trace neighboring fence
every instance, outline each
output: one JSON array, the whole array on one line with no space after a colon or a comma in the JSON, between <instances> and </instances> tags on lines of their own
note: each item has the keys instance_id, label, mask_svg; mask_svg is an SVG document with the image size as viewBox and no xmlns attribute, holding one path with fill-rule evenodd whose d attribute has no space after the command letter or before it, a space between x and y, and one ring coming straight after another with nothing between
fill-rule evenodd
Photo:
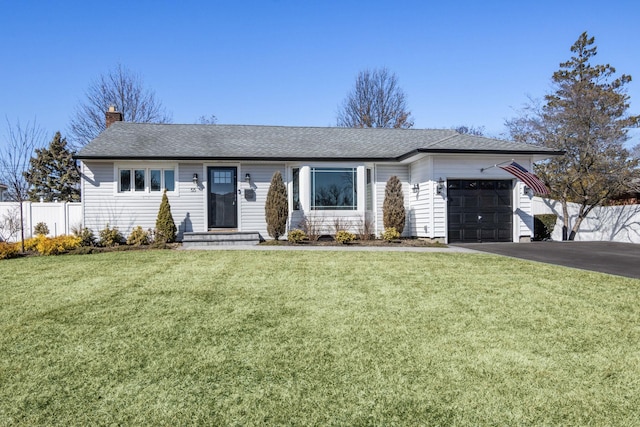
<instances>
[{"instance_id":1,"label":"neighboring fence","mask_svg":"<svg viewBox=\"0 0 640 427\"><path fill-rule=\"evenodd\" d=\"M575 237L575 241L609 241L631 243L640 243L640 205L605 206L594 208L582 223ZM553 200L534 197L531 210L534 215L551 213L559 216L551 236L553 240L562 240L562 206L560 202ZM574 224L578 214L578 204L569 203L570 225Z\"/></svg>"},{"instance_id":2,"label":"neighboring fence","mask_svg":"<svg viewBox=\"0 0 640 427\"><path fill-rule=\"evenodd\" d=\"M46 224L49 230L49 236L56 236L64 234L71 234L72 227L80 227L82 223L82 204L78 202L73 203L61 202L44 203L30 202L23 202L24 232L25 238L32 237L35 225L41 222ZM20 241L20 236L19 224L20 220L20 204L15 202L0 202L0 240L13 241Z\"/></svg>"}]
</instances>

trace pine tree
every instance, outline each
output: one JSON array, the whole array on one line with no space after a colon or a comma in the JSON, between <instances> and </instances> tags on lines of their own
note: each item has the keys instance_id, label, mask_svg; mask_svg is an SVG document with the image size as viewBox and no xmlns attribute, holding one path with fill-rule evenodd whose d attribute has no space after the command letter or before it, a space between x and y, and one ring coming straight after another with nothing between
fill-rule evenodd
<instances>
[{"instance_id":1,"label":"pine tree","mask_svg":"<svg viewBox=\"0 0 640 427\"><path fill-rule=\"evenodd\" d=\"M570 60L560 64L560 69L553 74L552 81L556 91L545 97L545 104L540 108L529 106L524 115L507 123L512 137L516 141L532 143L564 151L566 155L556 157L537 166L535 171L551 190L551 197L561 202L563 210L563 239L573 240L582 222L593 208L626 191L639 174L637 167L638 163L623 146L628 139L627 130L631 127L637 127L640 122L640 116L628 116L629 97L625 92L625 85L631 81L631 76L623 75L614 79L615 68L610 65L593 65L591 62L598 52L593 39L584 32L570 49L575 54ZM568 202L580 204L578 216L571 226L568 212Z\"/></svg>"},{"instance_id":2,"label":"pine tree","mask_svg":"<svg viewBox=\"0 0 640 427\"><path fill-rule=\"evenodd\" d=\"M398 233L402 233L405 225L405 219L404 194L402 190L402 184L398 177L394 175L388 179L385 189L385 198L383 204L383 224L385 229L395 228Z\"/></svg>"},{"instance_id":3,"label":"pine tree","mask_svg":"<svg viewBox=\"0 0 640 427\"><path fill-rule=\"evenodd\" d=\"M73 158L74 152L67 149L67 140L61 136L60 132L56 132L48 148L35 149L36 156L30 159L30 165L24 176L30 187L28 191L29 199L33 201L43 200L49 202L57 200L62 201L75 202L80 200L80 192L79 188L80 176L78 165Z\"/></svg>"},{"instance_id":4,"label":"pine tree","mask_svg":"<svg viewBox=\"0 0 640 427\"><path fill-rule=\"evenodd\" d=\"M176 237L177 229L171 213L171 209L167 195L165 190L162 198L156 222L156 241L162 243L170 243L175 241Z\"/></svg>"},{"instance_id":5,"label":"pine tree","mask_svg":"<svg viewBox=\"0 0 640 427\"><path fill-rule=\"evenodd\" d=\"M267 195L265 206L265 214L267 225L267 233L276 240L285 233L288 216L288 210L287 191L280 172L276 171L273 176L271 182Z\"/></svg>"}]
</instances>

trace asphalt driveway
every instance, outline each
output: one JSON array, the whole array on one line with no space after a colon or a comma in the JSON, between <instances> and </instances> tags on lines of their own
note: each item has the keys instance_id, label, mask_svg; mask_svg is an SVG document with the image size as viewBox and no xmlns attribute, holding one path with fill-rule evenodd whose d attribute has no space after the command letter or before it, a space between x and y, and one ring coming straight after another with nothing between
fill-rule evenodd
<instances>
[{"instance_id":1,"label":"asphalt driveway","mask_svg":"<svg viewBox=\"0 0 640 427\"><path fill-rule=\"evenodd\" d=\"M484 252L553 264L606 273L640 279L640 245L623 243L607 242L574 242L542 242L520 243L483 243L452 245Z\"/></svg>"}]
</instances>

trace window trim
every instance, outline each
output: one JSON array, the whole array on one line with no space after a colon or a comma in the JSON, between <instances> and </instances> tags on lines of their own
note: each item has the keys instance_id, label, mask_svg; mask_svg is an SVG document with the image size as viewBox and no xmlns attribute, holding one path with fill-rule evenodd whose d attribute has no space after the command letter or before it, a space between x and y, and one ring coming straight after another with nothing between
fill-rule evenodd
<instances>
[{"instance_id":1,"label":"window trim","mask_svg":"<svg viewBox=\"0 0 640 427\"><path fill-rule=\"evenodd\" d=\"M173 190L166 189L168 193L177 194L179 186L175 179L178 177L178 164L168 164L160 165L156 164L146 165L121 163L123 164L114 164L115 186L115 194L124 196L129 195L136 195L144 194L148 195L155 194L162 194L167 186L165 181L166 177L166 172L173 171ZM160 190L151 190L151 171L160 171ZM144 189L140 189L136 190L136 182L135 177L136 171L144 171ZM122 190L122 171L129 171L130 181L128 190Z\"/></svg>"},{"instance_id":2,"label":"window trim","mask_svg":"<svg viewBox=\"0 0 640 427\"><path fill-rule=\"evenodd\" d=\"M310 166L310 211L329 211L352 212L358 212L358 166L353 166L349 167L345 166L336 167L324 166ZM338 172L350 173L353 180L351 184L351 193L352 203L351 205L323 206L318 206L315 201L316 189L316 173L329 173L331 172L340 173Z\"/></svg>"}]
</instances>

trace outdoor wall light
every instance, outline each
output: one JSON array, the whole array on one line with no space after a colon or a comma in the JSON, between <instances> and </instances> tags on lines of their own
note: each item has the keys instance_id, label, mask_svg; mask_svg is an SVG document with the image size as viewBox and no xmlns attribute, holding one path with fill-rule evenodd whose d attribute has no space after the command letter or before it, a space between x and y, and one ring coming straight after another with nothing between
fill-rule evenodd
<instances>
[{"instance_id":1,"label":"outdoor wall light","mask_svg":"<svg viewBox=\"0 0 640 427\"><path fill-rule=\"evenodd\" d=\"M532 191L529 187L525 185L523 188L523 195L527 196L531 195Z\"/></svg>"},{"instance_id":2,"label":"outdoor wall light","mask_svg":"<svg viewBox=\"0 0 640 427\"><path fill-rule=\"evenodd\" d=\"M198 175L199 174L195 173L193 175L192 181L194 185L198 185Z\"/></svg>"},{"instance_id":3,"label":"outdoor wall light","mask_svg":"<svg viewBox=\"0 0 640 427\"><path fill-rule=\"evenodd\" d=\"M437 182L436 193L436 194L440 195L444 194L444 190L445 188L444 183L445 185L445 181L440 177Z\"/></svg>"},{"instance_id":4,"label":"outdoor wall light","mask_svg":"<svg viewBox=\"0 0 640 427\"><path fill-rule=\"evenodd\" d=\"M251 181L251 177L250 173L246 173L245 176L245 182L249 183Z\"/></svg>"},{"instance_id":5,"label":"outdoor wall light","mask_svg":"<svg viewBox=\"0 0 640 427\"><path fill-rule=\"evenodd\" d=\"M419 183L414 183L412 189L414 193L417 193L419 190Z\"/></svg>"}]
</instances>

